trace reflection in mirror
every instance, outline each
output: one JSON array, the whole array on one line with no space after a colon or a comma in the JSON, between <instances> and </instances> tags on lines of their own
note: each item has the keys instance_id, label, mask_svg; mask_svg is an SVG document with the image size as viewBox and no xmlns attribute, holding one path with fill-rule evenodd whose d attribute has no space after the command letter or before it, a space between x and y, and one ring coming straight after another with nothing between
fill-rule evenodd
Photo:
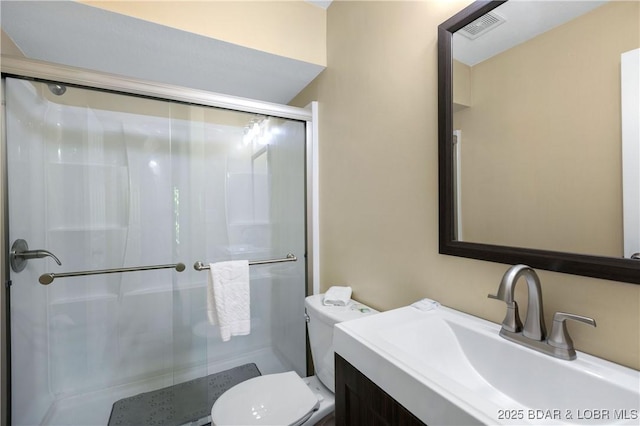
<instances>
[{"instance_id":1,"label":"reflection in mirror","mask_svg":"<svg viewBox=\"0 0 640 426\"><path fill-rule=\"evenodd\" d=\"M464 241L604 256L622 257L625 236L623 226L621 99L621 54L640 48L639 29L640 3L633 1L508 1L455 33L452 42L453 70L453 128L459 141L454 148L458 152L459 162L454 162L460 192L457 196L457 239Z\"/></svg>"},{"instance_id":2,"label":"reflection in mirror","mask_svg":"<svg viewBox=\"0 0 640 426\"><path fill-rule=\"evenodd\" d=\"M526 263L535 268L629 282L640 283L640 262L629 259L640 250L640 148L639 121L640 3L636 1L477 1L439 26L439 123L440 253L511 264Z\"/></svg>"}]
</instances>

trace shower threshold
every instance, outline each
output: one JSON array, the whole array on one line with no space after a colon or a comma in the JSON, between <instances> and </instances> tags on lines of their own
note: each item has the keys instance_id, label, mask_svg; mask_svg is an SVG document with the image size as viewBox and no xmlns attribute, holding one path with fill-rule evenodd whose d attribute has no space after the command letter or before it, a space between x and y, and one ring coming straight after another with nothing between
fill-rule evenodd
<instances>
[{"instance_id":1,"label":"shower threshold","mask_svg":"<svg viewBox=\"0 0 640 426\"><path fill-rule=\"evenodd\" d=\"M188 371L181 372L182 379L176 379L175 375L169 374L84 394L71 396L54 401L44 418L41 424L45 426L63 425L68 426L103 426L108 424L113 404L117 401L140 394L168 387L178 383L193 379L195 374L202 371L204 367L195 367ZM271 348L263 348L232 359L211 363L206 366L206 375L226 370L245 364L254 363L262 374L269 374L283 372L289 370ZM203 418L201 422L187 423L189 425L207 424Z\"/></svg>"}]
</instances>

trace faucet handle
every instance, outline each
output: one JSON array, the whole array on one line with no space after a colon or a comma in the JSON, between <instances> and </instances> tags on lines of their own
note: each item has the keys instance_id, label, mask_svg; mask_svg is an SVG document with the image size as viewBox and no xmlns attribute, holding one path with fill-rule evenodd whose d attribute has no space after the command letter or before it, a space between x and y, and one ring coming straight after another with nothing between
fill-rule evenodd
<instances>
[{"instance_id":1,"label":"faucet handle","mask_svg":"<svg viewBox=\"0 0 640 426\"><path fill-rule=\"evenodd\" d=\"M548 344L556 348L566 350L573 356L571 359L575 359L575 352L572 340L568 333L566 326L566 320L574 320L586 323L596 328L596 323L594 319L588 317L562 312L557 312L554 314L552 330L548 339Z\"/></svg>"},{"instance_id":2,"label":"faucet handle","mask_svg":"<svg viewBox=\"0 0 640 426\"><path fill-rule=\"evenodd\" d=\"M507 311L504 319L502 323L502 329L513 333L517 333L522 331L523 327L522 323L520 319L519 311L517 302L515 300L508 302L504 300L502 296L498 293L497 295L488 294L488 298L505 301L507 305Z\"/></svg>"}]
</instances>

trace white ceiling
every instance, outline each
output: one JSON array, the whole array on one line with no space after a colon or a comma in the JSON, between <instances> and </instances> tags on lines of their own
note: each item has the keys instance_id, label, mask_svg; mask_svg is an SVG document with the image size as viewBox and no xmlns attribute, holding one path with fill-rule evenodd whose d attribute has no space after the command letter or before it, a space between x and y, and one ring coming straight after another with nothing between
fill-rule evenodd
<instances>
[{"instance_id":1,"label":"white ceiling","mask_svg":"<svg viewBox=\"0 0 640 426\"><path fill-rule=\"evenodd\" d=\"M1 27L28 58L36 59L135 78L282 104L286 104L315 78L323 70L323 66L296 60L244 47L70 1L4 1L0 1Z\"/></svg>"},{"instance_id":2,"label":"white ceiling","mask_svg":"<svg viewBox=\"0 0 640 426\"><path fill-rule=\"evenodd\" d=\"M560 1L556 0L511 0L497 7L491 13L496 13L506 20L505 22L474 40L470 40L458 34L453 35L453 58L470 66L475 65L493 56L575 18L606 3L609 0L589 0L585 1L573 0Z\"/></svg>"}]
</instances>

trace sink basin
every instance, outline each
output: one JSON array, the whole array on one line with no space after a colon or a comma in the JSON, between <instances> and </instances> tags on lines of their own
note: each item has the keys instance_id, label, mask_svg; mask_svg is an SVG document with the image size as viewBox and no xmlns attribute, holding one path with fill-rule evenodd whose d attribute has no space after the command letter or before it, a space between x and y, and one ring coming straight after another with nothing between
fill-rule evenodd
<instances>
[{"instance_id":1,"label":"sink basin","mask_svg":"<svg viewBox=\"0 0 640 426\"><path fill-rule=\"evenodd\" d=\"M640 372L579 352L576 360L568 361L557 359L506 340L498 335L501 326L458 311L441 306L427 311L406 307L335 325L334 350L427 424L630 424L637 425L640 420Z\"/></svg>"}]
</instances>

